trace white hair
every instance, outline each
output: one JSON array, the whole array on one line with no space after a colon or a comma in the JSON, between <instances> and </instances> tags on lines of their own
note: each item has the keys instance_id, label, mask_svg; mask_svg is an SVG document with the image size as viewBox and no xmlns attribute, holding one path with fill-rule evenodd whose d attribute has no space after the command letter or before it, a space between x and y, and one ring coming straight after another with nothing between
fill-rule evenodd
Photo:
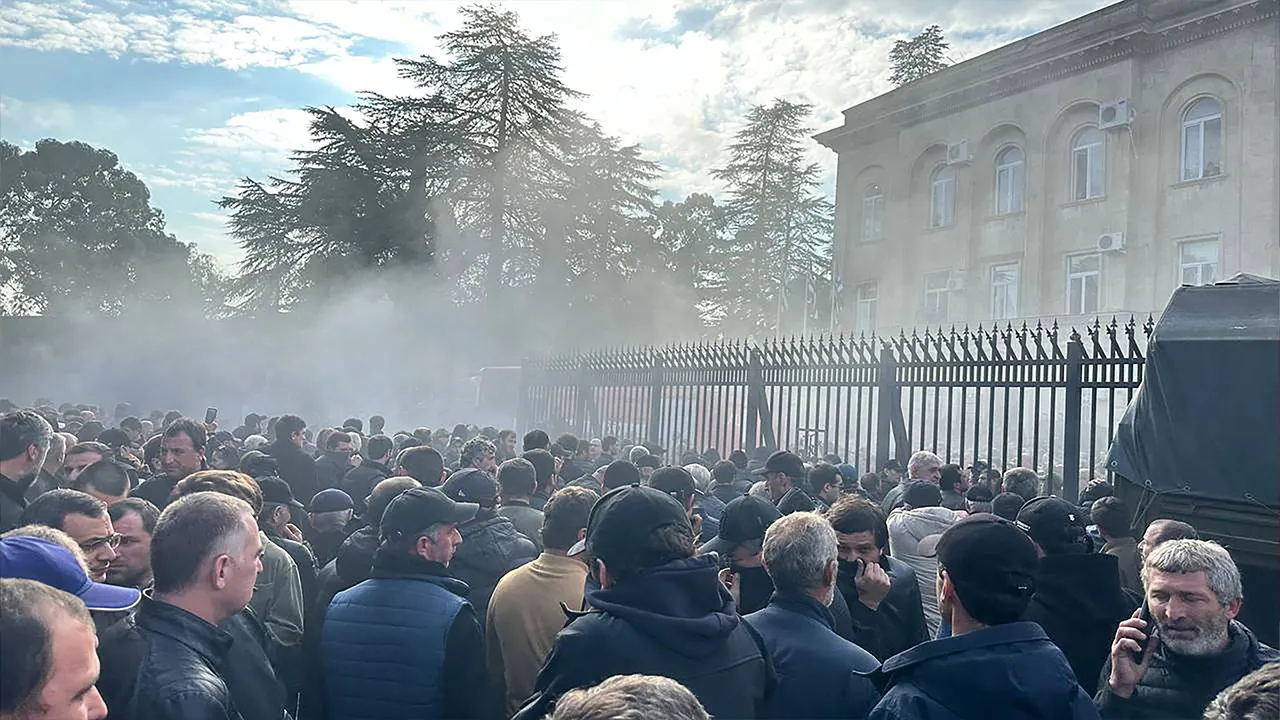
<instances>
[{"instance_id":1,"label":"white hair","mask_svg":"<svg viewBox=\"0 0 1280 720\"><path fill-rule=\"evenodd\" d=\"M796 512L778 519L766 531L763 546L763 562L777 590L796 592L810 590L823 587L826 568L837 559L837 537L835 531L826 519L814 513Z\"/></svg>"},{"instance_id":2,"label":"white hair","mask_svg":"<svg viewBox=\"0 0 1280 720\"><path fill-rule=\"evenodd\" d=\"M698 489L705 493L710 484L711 479L711 475L709 470L701 464L692 463L683 467L690 473L694 479Z\"/></svg>"},{"instance_id":3,"label":"white hair","mask_svg":"<svg viewBox=\"0 0 1280 720\"><path fill-rule=\"evenodd\" d=\"M1225 605L1242 598L1242 586L1239 570L1227 550L1216 543L1203 540L1179 539L1161 543L1147 554L1141 572L1144 587L1149 585L1152 573L1187 574L1203 571L1210 588L1221 603Z\"/></svg>"},{"instance_id":4,"label":"white hair","mask_svg":"<svg viewBox=\"0 0 1280 720\"><path fill-rule=\"evenodd\" d=\"M261 435L255 434L245 438L244 443L244 449L247 451L252 450L256 450L268 444L267 438Z\"/></svg>"},{"instance_id":5,"label":"white hair","mask_svg":"<svg viewBox=\"0 0 1280 720\"><path fill-rule=\"evenodd\" d=\"M943 463L939 456L931 452L922 450L914 453L909 459L907 464L908 478L915 479L917 470L927 465L936 465L941 466Z\"/></svg>"},{"instance_id":6,"label":"white hair","mask_svg":"<svg viewBox=\"0 0 1280 720\"><path fill-rule=\"evenodd\" d=\"M768 499L770 497L768 489L767 482L762 480L754 483L749 490L748 494L752 496Z\"/></svg>"}]
</instances>

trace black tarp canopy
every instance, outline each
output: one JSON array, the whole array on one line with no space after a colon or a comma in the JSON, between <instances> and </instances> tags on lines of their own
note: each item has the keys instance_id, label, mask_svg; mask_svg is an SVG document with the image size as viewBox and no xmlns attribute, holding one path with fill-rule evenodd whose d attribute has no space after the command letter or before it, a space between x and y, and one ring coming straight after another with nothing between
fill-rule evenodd
<instances>
[{"instance_id":1,"label":"black tarp canopy","mask_svg":"<svg viewBox=\"0 0 1280 720\"><path fill-rule=\"evenodd\" d=\"M1143 382L1117 428L1108 460L1110 470L1156 492L1181 492L1209 498L1280 505L1280 281L1243 274L1211 286L1179 287L1174 293L1150 339Z\"/></svg>"}]
</instances>

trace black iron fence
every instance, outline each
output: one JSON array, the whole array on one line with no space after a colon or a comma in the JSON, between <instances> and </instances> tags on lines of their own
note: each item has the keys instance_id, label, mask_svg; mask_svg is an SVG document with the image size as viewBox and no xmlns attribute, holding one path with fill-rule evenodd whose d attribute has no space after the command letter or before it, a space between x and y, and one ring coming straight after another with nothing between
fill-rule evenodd
<instances>
[{"instance_id":1,"label":"black iron fence","mask_svg":"<svg viewBox=\"0 0 1280 720\"><path fill-rule=\"evenodd\" d=\"M1154 321L1137 322L1132 316L1070 330L1040 326L941 329L889 337L820 336L751 343L737 342L611 350L530 361L524 366L519 412L522 428L541 427L591 437L615 436L623 440L660 443L674 462L685 451L788 448L810 458L835 453L865 471L879 467L892 457L904 462L913 450L926 449L965 468L980 459L998 468L1029 467L1057 480L1063 496L1075 498L1081 479L1105 476L1105 456L1114 428L1142 380L1144 353Z\"/></svg>"}]
</instances>

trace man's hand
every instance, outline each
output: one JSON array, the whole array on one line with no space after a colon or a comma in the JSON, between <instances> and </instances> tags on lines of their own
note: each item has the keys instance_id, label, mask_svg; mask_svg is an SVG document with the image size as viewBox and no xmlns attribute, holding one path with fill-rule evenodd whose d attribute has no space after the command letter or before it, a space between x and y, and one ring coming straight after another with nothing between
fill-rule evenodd
<instances>
[{"instance_id":1,"label":"man's hand","mask_svg":"<svg viewBox=\"0 0 1280 720\"><path fill-rule=\"evenodd\" d=\"M887 596L891 588L891 579L878 563L868 563L862 560L859 564L859 570L855 577L855 585L858 591L858 598L861 603L872 610L876 610L878 606Z\"/></svg>"},{"instance_id":2,"label":"man's hand","mask_svg":"<svg viewBox=\"0 0 1280 720\"><path fill-rule=\"evenodd\" d=\"M736 605L740 604L740 586L737 581L738 579L737 575L729 568L725 568L719 571L719 579L729 591Z\"/></svg>"},{"instance_id":3,"label":"man's hand","mask_svg":"<svg viewBox=\"0 0 1280 720\"><path fill-rule=\"evenodd\" d=\"M703 522L703 518L701 514L694 514L691 518L691 525L694 538L700 540Z\"/></svg>"},{"instance_id":4,"label":"man's hand","mask_svg":"<svg viewBox=\"0 0 1280 720\"><path fill-rule=\"evenodd\" d=\"M217 433L219 427L216 421L206 422L203 425L207 436L211 437L213 435Z\"/></svg>"},{"instance_id":5,"label":"man's hand","mask_svg":"<svg viewBox=\"0 0 1280 720\"><path fill-rule=\"evenodd\" d=\"M304 542L304 537L300 530L293 523L287 523L280 534L286 538L298 542Z\"/></svg>"},{"instance_id":6,"label":"man's hand","mask_svg":"<svg viewBox=\"0 0 1280 720\"><path fill-rule=\"evenodd\" d=\"M1140 619L1141 607L1130 618L1120 623L1113 641L1110 654L1111 668L1108 684L1112 693L1121 698L1129 698L1150 666L1159 640L1158 636L1151 636L1148 643L1147 622ZM1141 662L1136 661L1134 655L1141 652Z\"/></svg>"}]
</instances>

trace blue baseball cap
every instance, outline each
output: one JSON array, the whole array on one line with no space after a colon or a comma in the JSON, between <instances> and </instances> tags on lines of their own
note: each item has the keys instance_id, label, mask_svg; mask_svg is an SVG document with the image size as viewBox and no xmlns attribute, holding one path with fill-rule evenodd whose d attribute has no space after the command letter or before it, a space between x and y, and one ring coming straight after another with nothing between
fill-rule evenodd
<instances>
[{"instance_id":1,"label":"blue baseball cap","mask_svg":"<svg viewBox=\"0 0 1280 720\"><path fill-rule=\"evenodd\" d=\"M62 546L44 539L28 536L15 536L0 539L0 577L33 580L69 593L81 599L88 610L117 612L131 609L140 601L141 593L138 589L110 585L94 582L88 577L80 563L70 551Z\"/></svg>"}]
</instances>

